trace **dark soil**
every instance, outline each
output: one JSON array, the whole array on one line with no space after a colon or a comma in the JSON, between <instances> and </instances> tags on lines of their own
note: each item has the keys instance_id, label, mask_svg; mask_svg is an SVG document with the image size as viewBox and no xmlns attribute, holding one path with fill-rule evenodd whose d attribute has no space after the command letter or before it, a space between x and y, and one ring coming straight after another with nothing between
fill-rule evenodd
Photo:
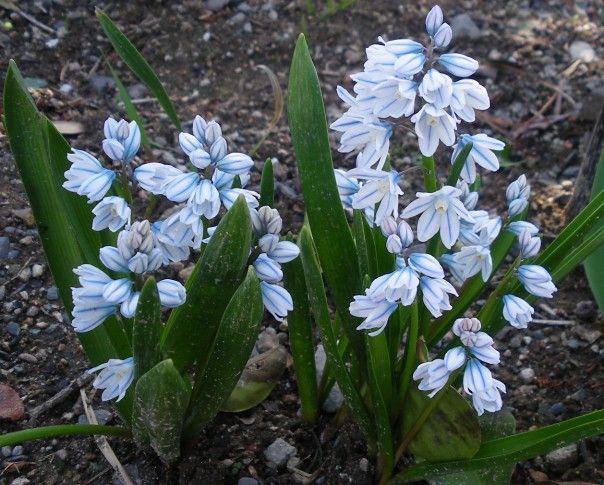
<instances>
[{"instance_id":1,"label":"dark soil","mask_svg":"<svg viewBox=\"0 0 604 485\"><path fill-rule=\"evenodd\" d=\"M258 66L268 66L285 91L293 42L302 28L306 31L324 90L329 121L341 113L334 86L351 84L347 75L362 68L364 49L381 34L393 38L418 35L431 2L359 1L349 9L327 16L309 15L302 1L233 1L214 11L207 7L221 2L192 0L180 2L82 2L66 0L20 1L18 7L55 31L51 34L0 4L0 47L3 75L8 58L15 58L25 78L36 78L39 86L33 93L41 110L52 120L81 122L84 131L70 140L72 145L98 153L104 118L123 114L106 62L118 70L144 118L147 131L159 146L143 154L144 160L180 161L176 132L148 92L112 52L94 16L94 5L104 9L143 52L168 88L183 120L191 120L196 113L219 120L233 148L248 153L264 135L273 114L274 97L268 78ZM481 118L482 129L509 139L514 149L510 167L484 178L482 203L493 210L502 209L505 183L526 171L533 187L532 215L545 233L544 244L564 225L564 207L571 195L588 134L604 101L604 4L596 0L573 2L562 0L490 2L467 0L440 3L449 19L467 11L482 33L479 39L464 37L456 40L456 48L481 60L480 78L491 94L492 109ZM243 414L221 414L204 432L196 451L174 470L166 471L154 456L137 451L131 443L116 439L108 440L136 483L236 483L243 476L269 483L371 483L374 469L360 433L348 417L336 425L328 414L313 428L299 418L294 373L290 368L266 402ZM2 432L31 426L77 422L83 411L78 390L34 421L27 414L78 378L88 365L55 292L5 136L0 131L0 237L9 237L10 251L0 258L0 381L16 389L26 406L26 416L17 423L2 423ZM581 270L574 271L553 299L537 306L536 322L525 332L507 329L497 337L503 360L496 373L509 387L503 401L516 417L518 431L556 422L603 407L604 357L603 323ZM34 441L2 452L0 483L112 483L117 480L92 438ZM604 482L604 440L597 438L581 443L565 464L544 457L517 465L514 482L525 483L554 480L600 483ZM304 212L285 116L258 150L255 159L276 158L277 202L287 229L298 230ZM296 446L300 461L294 468L269 468L262 452L278 437ZM412 167L417 158L414 137L399 129L393 141L394 164L401 169ZM571 58L578 41L586 41L594 52L583 52L585 63ZM108 423L119 423L109 405L93 399L95 410L109 410ZM418 172L409 170L406 193L414 192ZM523 381L519 374L530 367L534 377ZM351 164L336 153L336 165ZM170 268L175 275L185 267L181 264Z\"/></svg>"}]
</instances>

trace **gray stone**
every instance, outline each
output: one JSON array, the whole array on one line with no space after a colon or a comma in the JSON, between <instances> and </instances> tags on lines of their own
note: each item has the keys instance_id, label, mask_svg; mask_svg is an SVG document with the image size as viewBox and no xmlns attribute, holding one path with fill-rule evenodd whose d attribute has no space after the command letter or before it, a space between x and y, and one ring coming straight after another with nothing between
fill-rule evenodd
<instances>
[{"instance_id":1,"label":"gray stone","mask_svg":"<svg viewBox=\"0 0 604 485\"><path fill-rule=\"evenodd\" d=\"M56 451L56 457L62 461L66 461L68 457L68 453L66 449L61 449Z\"/></svg>"},{"instance_id":2,"label":"gray stone","mask_svg":"<svg viewBox=\"0 0 604 485\"><path fill-rule=\"evenodd\" d=\"M535 378L535 371L531 368L525 368L520 371L519 376L522 381L527 384L531 383Z\"/></svg>"},{"instance_id":3,"label":"gray stone","mask_svg":"<svg viewBox=\"0 0 604 485\"><path fill-rule=\"evenodd\" d=\"M340 408L344 401L344 397L338 385L339 384L334 384L325 401L322 407L323 410L328 413L335 413ZM319 344L315 352L315 365L317 372L317 381L319 382L322 376L326 362L326 354L322 344Z\"/></svg>"},{"instance_id":4,"label":"gray stone","mask_svg":"<svg viewBox=\"0 0 604 485\"><path fill-rule=\"evenodd\" d=\"M137 83L133 85L128 87L127 89L129 96L133 99L139 99L145 97L148 92L148 91L147 87L143 84L141 83Z\"/></svg>"},{"instance_id":5,"label":"gray stone","mask_svg":"<svg viewBox=\"0 0 604 485\"><path fill-rule=\"evenodd\" d=\"M54 38L46 41L45 44L48 48L53 49L57 47L59 43L59 39L58 38Z\"/></svg>"},{"instance_id":6,"label":"gray stone","mask_svg":"<svg viewBox=\"0 0 604 485\"><path fill-rule=\"evenodd\" d=\"M514 348L518 348L521 347L522 343L522 337L519 335L515 335L510 341L510 347Z\"/></svg>"},{"instance_id":7,"label":"gray stone","mask_svg":"<svg viewBox=\"0 0 604 485\"><path fill-rule=\"evenodd\" d=\"M4 259L8 257L10 250L10 241L8 237L4 236L0 238L0 258Z\"/></svg>"},{"instance_id":8,"label":"gray stone","mask_svg":"<svg viewBox=\"0 0 604 485\"><path fill-rule=\"evenodd\" d=\"M113 78L109 76L105 76L96 74L92 74L89 78L90 87L94 90L98 92L103 92L109 89L111 89L115 86L115 82Z\"/></svg>"},{"instance_id":9,"label":"gray stone","mask_svg":"<svg viewBox=\"0 0 604 485\"><path fill-rule=\"evenodd\" d=\"M71 84L67 83L64 83L60 85L59 89L62 93L66 94L70 94L73 92L74 88Z\"/></svg>"},{"instance_id":10,"label":"gray stone","mask_svg":"<svg viewBox=\"0 0 604 485\"><path fill-rule=\"evenodd\" d=\"M366 458L361 458L361 459L359 462L359 468L361 471L366 473L368 471L369 463L368 459Z\"/></svg>"},{"instance_id":11,"label":"gray stone","mask_svg":"<svg viewBox=\"0 0 604 485\"><path fill-rule=\"evenodd\" d=\"M577 165L573 165L566 167L561 174L562 178L569 179L577 177L580 167Z\"/></svg>"},{"instance_id":12,"label":"gray stone","mask_svg":"<svg viewBox=\"0 0 604 485\"><path fill-rule=\"evenodd\" d=\"M6 325L5 329L8 334L14 337L20 336L19 335L21 331L20 325L16 322L15 321L11 321Z\"/></svg>"},{"instance_id":13,"label":"gray stone","mask_svg":"<svg viewBox=\"0 0 604 485\"><path fill-rule=\"evenodd\" d=\"M20 253L21 252L17 249L11 249L7 255L8 259L15 259L19 257Z\"/></svg>"},{"instance_id":14,"label":"gray stone","mask_svg":"<svg viewBox=\"0 0 604 485\"><path fill-rule=\"evenodd\" d=\"M38 278L43 275L44 271L44 266L39 264L34 264L32 267L32 275L34 278Z\"/></svg>"},{"instance_id":15,"label":"gray stone","mask_svg":"<svg viewBox=\"0 0 604 485\"><path fill-rule=\"evenodd\" d=\"M34 317L38 315L39 313L39 308L35 306L30 306L32 307L29 307L26 313L26 316L30 317Z\"/></svg>"},{"instance_id":16,"label":"gray stone","mask_svg":"<svg viewBox=\"0 0 604 485\"><path fill-rule=\"evenodd\" d=\"M247 17L243 12L239 12L233 16L229 21L230 23L234 24L238 24L242 23L246 21Z\"/></svg>"},{"instance_id":17,"label":"gray stone","mask_svg":"<svg viewBox=\"0 0 604 485\"><path fill-rule=\"evenodd\" d=\"M581 325L576 325L574 328L575 332L579 337L582 340L586 342L590 345L594 343L602 336L602 332L594 328L590 328L589 326Z\"/></svg>"},{"instance_id":18,"label":"gray stone","mask_svg":"<svg viewBox=\"0 0 604 485\"><path fill-rule=\"evenodd\" d=\"M275 330L269 326L259 334L256 344L256 348L259 353L263 353L268 351L277 346L279 343L278 337Z\"/></svg>"},{"instance_id":19,"label":"gray stone","mask_svg":"<svg viewBox=\"0 0 604 485\"><path fill-rule=\"evenodd\" d=\"M281 467L285 465L289 459L297 455L297 449L281 438L278 438L264 450L264 455L267 460L278 467Z\"/></svg>"},{"instance_id":20,"label":"gray stone","mask_svg":"<svg viewBox=\"0 0 604 485\"><path fill-rule=\"evenodd\" d=\"M23 446L19 445L16 445L12 450L12 456L16 456L23 455L24 451L24 450Z\"/></svg>"},{"instance_id":21,"label":"gray stone","mask_svg":"<svg viewBox=\"0 0 604 485\"><path fill-rule=\"evenodd\" d=\"M25 267L19 272L18 277L21 281L26 282L31 278L32 272L30 268L29 267Z\"/></svg>"},{"instance_id":22,"label":"gray stone","mask_svg":"<svg viewBox=\"0 0 604 485\"><path fill-rule=\"evenodd\" d=\"M578 459L578 451L577 444L574 443L570 445L553 451L546 455L545 460L547 465L548 465L553 469L557 471L565 471L575 465Z\"/></svg>"},{"instance_id":23,"label":"gray stone","mask_svg":"<svg viewBox=\"0 0 604 485\"><path fill-rule=\"evenodd\" d=\"M107 424L109 422L113 419L113 414L111 411L103 409L98 409L94 411L98 424L101 425ZM83 414L78 417L78 424L89 424L88 420L85 414Z\"/></svg>"},{"instance_id":24,"label":"gray stone","mask_svg":"<svg viewBox=\"0 0 604 485\"><path fill-rule=\"evenodd\" d=\"M251 477L243 477L239 479L238 484L239 485L258 485L259 483L257 480Z\"/></svg>"},{"instance_id":25,"label":"gray stone","mask_svg":"<svg viewBox=\"0 0 604 485\"><path fill-rule=\"evenodd\" d=\"M228 5L230 0L207 0L205 3L205 7L206 9L214 11L218 11L224 8Z\"/></svg>"},{"instance_id":26,"label":"gray stone","mask_svg":"<svg viewBox=\"0 0 604 485\"><path fill-rule=\"evenodd\" d=\"M29 363L34 364L38 363L38 359L33 355L28 353L22 353L18 355L18 358L23 361Z\"/></svg>"},{"instance_id":27,"label":"gray stone","mask_svg":"<svg viewBox=\"0 0 604 485\"><path fill-rule=\"evenodd\" d=\"M452 18L450 23L454 40L466 38L474 40L479 38L483 35L480 29L468 14L459 14Z\"/></svg>"},{"instance_id":28,"label":"gray stone","mask_svg":"<svg viewBox=\"0 0 604 485\"><path fill-rule=\"evenodd\" d=\"M567 341L566 346L570 348L571 349L575 350L579 348L581 346L578 340L574 338L572 338Z\"/></svg>"},{"instance_id":29,"label":"gray stone","mask_svg":"<svg viewBox=\"0 0 604 485\"><path fill-rule=\"evenodd\" d=\"M10 446L3 446L0 451L1 453L4 457L7 457L11 456L12 452L12 450Z\"/></svg>"},{"instance_id":30,"label":"gray stone","mask_svg":"<svg viewBox=\"0 0 604 485\"><path fill-rule=\"evenodd\" d=\"M588 321L592 321L596 319L597 315L597 307L595 302L588 300L578 301L575 307L574 312L577 317L582 320Z\"/></svg>"},{"instance_id":31,"label":"gray stone","mask_svg":"<svg viewBox=\"0 0 604 485\"><path fill-rule=\"evenodd\" d=\"M56 286L52 286L47 289L46 295L48 300L53 301L57 300L59 298L58 289Z\"/></svg>"},{"instance_id":32,"label":"gray stone","mask_svg":"<svg viewBox=\"0 0 604 485\"><path fill-rule=\"evenodd\" d=\"M584 41L577 40L570 45L569 50L570 55L573 60L581 60L588 63L596 60L597 58L596 53L593 47L588 43Z\"/></svg>"},{"instance_id":33,"label":"gray stone","mask_svg":"<svg viewBox=\"0 0 604 485\"><path fill-rule=\"evenodd\" d=\"M587 390L583 389L579 389L579 390L567 397L570 399L578 402L582 402L586 400L588 396Z\"/></svg>"},{"instance_id":34,"label":"gray stone","mask_svg":"<svg viewBox=\"0 0 604 485\"><path fill-rule=\"evenodd\" d=\"M548 408L548 413L553 416L559 416L563 414L566 409L563 403L557 402L559 403L555 403Z\"/></svg>"}]
</instances>

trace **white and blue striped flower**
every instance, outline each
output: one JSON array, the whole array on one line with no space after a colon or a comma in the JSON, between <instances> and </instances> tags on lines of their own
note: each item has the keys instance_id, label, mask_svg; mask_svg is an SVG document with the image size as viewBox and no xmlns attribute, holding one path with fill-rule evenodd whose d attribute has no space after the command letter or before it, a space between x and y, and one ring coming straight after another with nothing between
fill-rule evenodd
<instances>
[{"instance_id":1,"label":"white and blue striped flower","mask_svg":"<svg viewBox=\"0 0 604 485\"><path fill-rule=\"evenodd\" d=\"M447 383L450 377L451 373L448 369L443 359L436 359L432 361L420 364L413 373L413 379L420 382L417 389L424 391L431 391L427 396L431 398L441 390Z\"/></svg>"},{"instance_id":2,"label":"white and blue striped flower","mask_svg":"<svg viewBox=\"0 0 604 485\"><path fill-rule=\"evenodd\" d=\"M261 293L264 306L273 316L278 321L283 321L286 317L289 311L293 310L293 301L288 291L282 287L276 284L272 284L265 281L260 281Z\"/></svg>"},{"instance_id":3,"label":"white and blue striped flower","mask_svg":"<svg viewBox=\"0 0 604 485\"><path fill-rule=\"evenodd\" d=\"M415 123L415 131L418 137L418 142L421 153L425 156L432 156L435 152L440 141L447 146L452 146L455 142L456 121L448 112L443 109L431 104L425 104L420 110L411 117L411 122Z\"/></svg>"},{"instance_id":4,"label":"white and blue striped flower","mask_svg":"<svg viewBox=\"0 0 604 485\"><path fill-rule=\"evenodd\" d=\"M400 181L400 176L398 172L394 171L389 172L367 168L356 168L348 172L348 174L359 179L365 180L360 190L352 196L351 202L354 209L363 209L374 208L377 204L377 209L375 213L374 223L379 225L387 217L391 216L397 219L398 215L398 196L404 194L399 185Z\"/></svg>"},{"instance_id":5,"label":"white and blue striped flower","mask_svg":"<svg viewBox=\"0 0 604 485\"><path fill-rule=\"evenodd\" d=\"M119 402L125 395L134 378L135 370L134 358L130 357L123 360L117 359L111 359L107 362L86 371L91 374L96 372L101 371L92 384L96 389L104 389L101 398L104 402L116 398Z\"/></svg>"},{"instance_id":6,"label":"white and blue striped flower","mask_svg":"<svg viewBox=\"0 0 604 485\"><path fill-rule=\"evenodd\" d=\"M349 307L351 315L365 319L357 326L357 330L372 330L368 335L375 336L381 333L385 328L388 322L389 317L396 309L398 305L396 302L392 302L386 299L380 300L368 295L357 295Z\"/></svg>"},{"instance_id":7,"label":"white and blue striped flower","mask_svg":"<svg viewBox=\"0 0 604 485\"><path fill-rule=\"evenodd\" d=\"M442 310L449 311L452 307L449 300L449 294L458 296L457 292L451 284L445 280L440 278L431 278L423 275L420 279L420 288L422 292L422 299L426 307L434 317L438 317L442 316Z\"/></svg>"},{"instance_id":8,"label":"white and blue striped flower","mask_svg":"<svg viewBox=\"0 0 604 485\"><path fill-rule=\"evenodd\" d=\"M115 196L110 196L103 199L96 205L92 211L95 216L92 223L92 229L96 231L100 231L107 228L114 233L130 222L131 211L127 203L123 198Z\"/></svg>"},{"instance_id":9,"label":"white and blue striped flower","mask_svg":"<svg viewBox=\"0 0 604 485\"><path fill-rule=\"evenodd\" d=\"M503 311L503 318L516 328L521 329L525 329L532 320L532 317L534 310L526 301L514 295L509 294L503 296L502 299L504 304Z\"/></svg>"},{"instance_id":10,"label":"white and blue striped flower","mask_svg":"<svg viewBox=\"0 0 604 485\"><path fill-rule=\"evenodd\" d=\"M455 116L466 122L474 122L476 117L475 110L487 110L490 106L490 100L486 88L473 79L461 79L453 83L451 100L450 105L451 110Z\"/></svg>"},{"instance_id":11,"label":"white and blue striped flower","mask_svg":"<svg viewBox=\"0 0 604 485\"><path fill-rule=\"evenodd\" d=\"M460 175L463 180L468 183L473 183L476 178L476 166L477 164L486 169L493 172L499 170L499 161L497 157L493 152L503 150L506 145L501 141L490 137L485 134L480 134L474 135L462 134L459 138L451 157L451 163L453 164L459 154L468 143L472 143L472 147L466 159Z\"/></svg>"},{"instance_id":12,"label":"white and blue striped flower","mask_svg":"<svg viewBox=\"0 0 604 485\"><path fill-rule=\"evenodd\" d=\"M89 202L93 202L101 200L109 190L116 176L114 171L104 168L98 160L92 155L82 150L72 149L72 153L67 154L67 158L72 164L70 168L64 174L66 180L62 186L67 190L87 197Z\"/></svg>"},{"instance_id":13,"label":"white and blue striped flower","mask_svg":"<svg viewBox=\"0 0 604 485\"><path fill-rule=\"evenodd\" d=\"M140 129L135 121L128 122L122 119L118 121L110 117L105 121L104 128L104 132L105 138L102 143L103 149L107 156L113 160L125 163L131 162L134 157L140 148L141 138Z\"/></svg>"},{"instance_id":14,"label":"white and blue striped flower","mask_svg":"<svg viewBox=\"0 0 604 485\"><path fill-rule=\"evenodd\" d=\"M545 268L537 265L522 265L517 269L518 278L523 285L527 292L540 297L547 298L551 298L557 289L552 280L551 276Z\"/></svg>"}]
</instances>

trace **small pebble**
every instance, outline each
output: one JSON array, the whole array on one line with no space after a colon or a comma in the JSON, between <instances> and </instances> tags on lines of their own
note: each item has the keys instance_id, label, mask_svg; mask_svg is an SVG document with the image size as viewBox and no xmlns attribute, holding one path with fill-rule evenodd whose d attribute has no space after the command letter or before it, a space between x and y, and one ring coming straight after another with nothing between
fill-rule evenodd
<instances>
[{"instance_id":1,"label":"small pebble","mask_svg":"<svg viewBox=\"0 0 604 485\"><path fill-rule=\"evenodd\" d=\"M366 458L361 458L361 459L359 462L359 468L361 471L366 473L368 471L369 463L368 459Z\"/></svg>"},{"instance_id":2,"label":"small pebble","mask_svg":"<svg viewBox=\"0 0 604 485\"><path fill-rule=\"evenodd\" d=\"M58 288L56 286L52 286L47 289L46 294L48 300L53 301L57 300L59 296L58 292Z\"/></svg>"},{"instance_id":3,"label":"small pebble","mask_svg":"<svg viewBox=\"0 0 604 485\"><path fill-rule=\"evenodd\" d=\"M34 364L38 363L38 359L33 355L28 353L22 353L18 355L19 359L29 363Z\"/></svg>"},{"instance_id":4,"label":"small pebble","mask_svg":"<svg viewBox=\"0 0 604 485\"><path fill-rule=\"evenodd\" d=\"M24 451L24 450L23 446L19 445L18 445L14 447L12 451L12 456L16 456L23 455Z\"/></svg>"},{"instance_id":5,"label":"small pebble","mask_svg":"<svg viewBox=\"0 0 604 485\"><path fill-rule=\"evenodd\" d=\"M535 378L535 371L531 368L525 368L520 371L519 376L522 381L526 384L528 384L532 382Z\"/></svg>"},{"instance_id":6,"label":"small pebble","mask_svg":"<svg viewBox=\"0 0 604 485\"><path fill-rule=\"evenodd\" d=\"M32 267L32 276L35 278L41 277L44 272L44 266L39 264L34 264Z\"/></svg>"},{"instance_id":7,"label":"small pebble","mask_svg":"<svg viewBox=\"0 0 604 485\"><path fill-rule=\"evenodd\" d=\"M559 471L566 471L576 464L578 457L578 451L577 444L573 442L573 444L548 453L545 458L546 464L550 466L553 469Z\"/></svg>"},{"instance_id":8,"label":"small pebble","mask_svg":"<svg viewBox=\"0 0 604 485\"><path fill-rule=\"evenodd\" d=\"M297 455L297 449L281 438L278 438L264 450L264 457L271 463L279 467L281 467L286 464L289 459Z\"/></svg>"},{"instance_id":9,"label":"small pebble","mask_svg":"<svg viewBox=\"0 0 604 485\"><path fill-rule=\"evenodd\" d=\"M12 321L6 325L5 329L8 334L14 337L16 337L20 335L21 329L20 325L16 322Z\"/></svg>"},{"instance_id":10,"label":"small pebble","mask_svg":"<svg viewBox=\"0 0 604 485\"><path fill-rule=\"evenodd\" d=\"M11 456L12 452L12 448L9 446L3 446L0 451L1 453L4 457L7 457Z\"/></svg>"},{"instance_id":11,"label":"small pebble","mask_svg":"<svg viewBox=\"0 0 604 485\"><path fill-rule=\"evenodd\" d=\"M58 458L63 461L66 461L68 457L68 453L66 449L61 449L56 452L57 459Z\"/></svg>"},{"instance_id":12,"label":"small pebble","mask_svg":"<svg viewBox=\"0 0 604 485\"><path fill-rule=\"evenodd\" d=\"M559 403L555 403L549 407L548 412L550 415L555 416L559 416L563 414L566 408L565 407L563 403L557 402Z\"/></svg>"}]
</instances>

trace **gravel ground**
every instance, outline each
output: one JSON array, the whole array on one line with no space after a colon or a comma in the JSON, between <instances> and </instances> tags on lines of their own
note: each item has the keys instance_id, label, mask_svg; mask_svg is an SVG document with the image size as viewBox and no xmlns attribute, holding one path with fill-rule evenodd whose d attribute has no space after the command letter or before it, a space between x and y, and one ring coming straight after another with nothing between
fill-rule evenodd
<instances>
[{"instance_id":1,"label":"gravel ground","mask_svg":"<svg viewBox=\"0 0 604 485\"><path fill-rule=\"evenodd\" d=\"M299 30L305 29L324 89L328 118L333 121L341 111L335 92L336 84L351 85L349 74L362 68L365 47L382 34L390 38L418 35L431 2L359 1L349 9L328 16L308 15L303 2L275 1L92 2L23 0L18 7L51 30L40 27L0 2L0 51L3 59L14 58L31 84L39 108L54 121L70 122L72 145L98 152L102 122L109 115L123 114L105 59L118 69L143 116L147 130L158 145L142 159L179 163L176 135L148 92L111 53L94 16L94 5L102 8L119 24L158 71L184 121L199 113L220 121L233 149L248 151L263 137L273 114L274 98L269 81L259 66L268 66L284 90L294 41ZM510 166L485 178L482 199L493 211L504 206L502 186L523 172L527 172L534 190L532 213L548 241L565 224L564 207L570 198L589 132L604 101L604 4L599 1L570 2L565 0L492 2L470 0L440 3L454 28L456 48L481 60L479 77L491 94L492 109L480 118L481 130L509 139L514 149ZM85 418L77 389L82 386L91 398L100 422L119 423L109 406L95 398L82 374L88 365L68 322L44 260L35 226L4 135L0 132L0 384L12 387L23 401L25 415L14 422L1 422L3 432L31 426L78 422ZM348 421L335 425L327 414L315 428L299 420L295 378L289 368L268 400L244 414L222 414L206 429L196 452L175 469L166 471L153 456L135 450L128 442L110 439L116 453L135 483L164 483L167 478L179 483L371 483L373 469L358 429ZM602 321L581 271L575 271L552 300L537 306L537 320L527 332L505 329L496 338L504 359L495 373L509 386L504 401L516 418L519 431L549 424L602 407L604 345ZM49 483L111 483L117 480L92 438L38 441L0 450L0 484ZM604 482L604 440L596 438L517 466L514 483L551 481ZM297 230L302 220L303 208L287 126L284 117L257 152L255 160L274 159L277 182L277 203L288 229ZM399 129L392 145L396 166L411 167L417 158L414 138ZM73 391L54 407L36 417L36 408L67 386ZM269 322L278 341L285 341L286 327ZM179 263L168 269L173 277L185 276L188 267ZM405 191L412 193L418 182L411 170ZM351 164L336 154L336 165Z\"/></svg>"}]
</instances>

